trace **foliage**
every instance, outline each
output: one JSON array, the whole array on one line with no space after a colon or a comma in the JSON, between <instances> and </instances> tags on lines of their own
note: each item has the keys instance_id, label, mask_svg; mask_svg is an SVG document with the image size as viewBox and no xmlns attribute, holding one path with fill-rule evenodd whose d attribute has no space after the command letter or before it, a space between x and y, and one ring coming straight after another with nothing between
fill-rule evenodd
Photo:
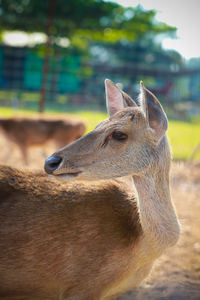
<instances>
[{"instance_id":1,"label":"foliage","mask_svg":"<svg viewBox=\"0 0 200 300\"><path fill-rule=\"evenodd\" d=\"M142 7L138 6L135 8L128 8L117 7L114 11L115 15L114 17L115 23L112 19L104 18L106 17L101 18L103 24L105 24L105 29L100 31L95 29L92 32L86 29L82 28L77 30L76 33L78 36L91 41L102 42L115 43L119 41L123 43L126 41L135 41L142 38L146 38L148 34L148 36L155 37L159 34L163 34L172 35L175 33L175 28L160 22L156 22L155 19L156 11L154 10L145 11Z\"/></svg>"},{"instance_id":2,"label":"foliage","mask_svg":"<svg viewBox=\"0 0 200 300\"><path fill-rule=\"evenodd\" d=\"M156 10L145 11L140 5L135 8L125 8L113 2L105 2L101 0L45 0L41 1L37 0L0 0L0 31L11 30L19 30L29 32L39 32L46 33L47 37L47 41L45 45L41 45L37 50L44 54L44 62L42 74L42 81L39 107L39 111L43 111L47 97L46 88L49 69L50 71L50 57L54 57L55 61L58 62L62 54L62 43L58 46L59 39L63 38L67 38L69 42L65 49L67 54L72 50L80 53L85 63L88 56L91 42L105 43L105 49L110 51L110 58L115 48L112 51L107 44L119 46L120 51L117 60L125 62L127 46L131 41L135 42L134 46L138 47L140 42L143 43L146 41L154 43L157 35L174 34L177 29L155 20ZM151 58L146 50L144 64ZM81 71L90 74L92 70L83 68ZM147 50L147 46L143 45L140 49ZM56 97L56 89L52 95ZM54 83L56 83L56 78L54 78Z\"/></svg>"},{"instance_id":3,"label":"foliage","mask_svg":"<svg viewBox=\"0 0 200 300\"><path fill-rule=\"evenodd\" d=\"M130 42L126 43L122 41L120 41L114 44L108 43L92 43L90 48L95 50L93 51L95 62L108 62L112 64L120 65L133 64L134 66L139 65L139 67L147 69L156 68L172 70L176 70L184 65L184 62L181 56L178 52L170 50L164 50L159 43L156 43L152 38L148 36L148 37L139 39L134 42ZM106 57L104 54L106 51Z\"/></svg>"},{"instance_id":4,"label":"foliage","mask_svg":"<svg viewBox=\"0 0 200 300\"><path fill-rule=\"evenodd\" d=\"M187 62L188 67L195 68L196 68L200 67L200 58L198 57L194 57L196 58L192 58L189 60Z\"/></svg>"},{"instance_id":5,"label":"foliage","mask_svg":"<svg viewBox=\"0 0 200 300\"><path fill-rule=\"evenodd\" d=\"M101 0L51 0L35 1L37 0L1 0L0 5L1 18L0 19L0 26L1 30L20 30L28 32L46 32L46 27L48 22L48 18L52 18L51 27L51 32L52 36L66 36L70 39L74 34L89 39L111 42L115 42L122 39L135 40L142 37L147 33L156 35L160 33L171 33L175 32L175 28L159 22L155 21L156 12L153 10L145 11L139 6L135 8L125 8L113 2L105 2Z\"/></svg>"}]
</instances>

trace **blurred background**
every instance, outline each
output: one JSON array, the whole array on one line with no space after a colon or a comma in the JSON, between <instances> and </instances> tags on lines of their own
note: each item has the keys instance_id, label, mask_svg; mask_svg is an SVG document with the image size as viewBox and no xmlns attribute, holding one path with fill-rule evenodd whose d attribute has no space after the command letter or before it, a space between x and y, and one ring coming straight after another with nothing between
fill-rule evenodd
<instances>
[{"instance_id":1,"label":"blurred background","mask_svg":"<svg viewBox=\"0 0 200 300\"><path fill-rule=\"evenodd\" d=\"M199 121L200 109L200 60L195 29L200 24L197 24L198 1L194 1L193 6L185 7L177 14L181 2L177 1L173 4L156 1L118 1L114 2L89 0L47 0L43 1L27 0L0 0L0 26L1 30L0 61L0 107L9 107L12 111L25 110L44 112L74 112L86 110L105 111L104 81L106 77L122 84L124 89L133 97L137 97L138 89L138 82L142 79L147 87L156 94L165 107L169 118L173 120L194 121ZM173 44L173 40L178 39L183 41L178 53L177 46ZM188 31L190 37L186 39L183 32L181 38L177 32L185 29L186 38Z\"/></svg>"},{"instance_id":2,"label":"blurred background","mask_svg":"<svg viewBox=\"0 0 200 300\"><path fill-rule=\"evenodd\" d=\"M199 23L198 14L199 5L198 1L193 0L183 6L181 1L152 1L119 0L114 2L97 0L1 0L0 8L0 116L12 116L18 113L48 112L55 113L63 112L75 114L87 119L89 130L105 116L97 112L105 112L104 79L108 78L121 83L125 91L135 98L138 93L138 83L142 79L147 87L154 92L164 106L171 123L169 131L174 153L174 159L179 160L195 159L200 158L198 149L200 141L199 127L200 121L200 56L197 31Z\"/></svg>"},{"instance_id":3,"label":"blurred background","mask_svg":"<svg viewBox=\"0 0 200 300\"><path fill-rule=\"evenodd\" d=\"M121 300L145 300L200 299L200 239L199 235L200 221L199 215L200 207L199 195L200 191L200 52L199 33L200 23L199 18L200 4L198 0L183 1L179 0L168 1L160 0L117 0L112 2L104 0L0 0L0 163L22 168L42 169L45 157L64 145L71 142L91 130L100 122L107 117L105 102L104 81L106 77L122 85L124 90L134 98L137 98L140 79L159 98L170 120L168 134L172 147L174 161L170 178L172 195L182 227L182 235L178 244L161 257L150 276L140 288L119 298Z\"/></svg>"}]
</instances>

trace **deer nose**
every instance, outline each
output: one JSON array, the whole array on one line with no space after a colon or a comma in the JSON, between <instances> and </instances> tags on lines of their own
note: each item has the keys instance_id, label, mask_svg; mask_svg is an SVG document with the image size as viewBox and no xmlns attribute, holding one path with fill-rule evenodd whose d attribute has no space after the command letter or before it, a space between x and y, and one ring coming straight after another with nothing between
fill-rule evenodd
<instances>
[{"instance_id":1,"label":"deer nose","mask_svg":"<svg viewBox=\"0 0 200 300\"><path fill-rule=\"evenodd\" d=\"M59 166L62 161L62 158L54 156L52 156L48 157L45 161L45 163L44 168L45 170L48 174L52 174Z\"/></svg>"}]
</instances>

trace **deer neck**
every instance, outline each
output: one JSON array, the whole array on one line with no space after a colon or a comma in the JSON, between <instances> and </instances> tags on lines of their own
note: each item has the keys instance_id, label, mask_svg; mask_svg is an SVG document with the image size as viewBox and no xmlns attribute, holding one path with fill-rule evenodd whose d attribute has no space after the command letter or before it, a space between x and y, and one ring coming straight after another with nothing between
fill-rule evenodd
<instances>
[{"instance_id":1,"label":"deer neck","mask_svg":"<svg viewBox=\"0 0 200 300\"><path fill-rule=\"evenodd\" d=\"M179 226L174 208L171 199L169 187L169 174L168 170L165 170L165 166L160 166L155 169L145 173L140 176L133 176L134 185L135 185L138 196L138 204L140 220L145 240L148 242L149 249L151 249L157 253L161 254L164 249L169 246L175 244L179 236Z\"/></svg>"}]
</instances>

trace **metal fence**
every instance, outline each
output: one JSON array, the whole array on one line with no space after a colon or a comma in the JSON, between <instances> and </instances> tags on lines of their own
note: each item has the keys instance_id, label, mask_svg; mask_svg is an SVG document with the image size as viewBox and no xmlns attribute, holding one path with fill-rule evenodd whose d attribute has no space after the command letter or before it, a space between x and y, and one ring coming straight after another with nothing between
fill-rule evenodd
<instances>
[{"instance_id":1,"label":"metal fence","mask_svg":"<svg viewBox=\"0 0 200 300\"><path fill-rule=\"evenodd\" d=\"M80 55L62 52L56 54L50 55L48 71L45 83L45 92L46 108L60 110L69 110L74 107L80 108L91 108L104 109L105 105L103 87L104 78L110 78L116 82L121 82L128 93L134 97L137 95L139 80L144 80L146 86L150 88L168 107L174 107L175 103L182 111L187 110L192 110L194 106L189 104L199 103L200 99L200 70L185 70L171 71L160 68L150 69L140 65L124 64L118 64L112 65L108 63L98 63L93 60L86 59ZM0 48L0 106L11 106L15 109L22 108L28 108L37 109L40 97L43 80L44 53L39 49L24 47L11 47L3 45ZM197 109L195 108L194 114Z\"/></svg>"}]
</instances>

